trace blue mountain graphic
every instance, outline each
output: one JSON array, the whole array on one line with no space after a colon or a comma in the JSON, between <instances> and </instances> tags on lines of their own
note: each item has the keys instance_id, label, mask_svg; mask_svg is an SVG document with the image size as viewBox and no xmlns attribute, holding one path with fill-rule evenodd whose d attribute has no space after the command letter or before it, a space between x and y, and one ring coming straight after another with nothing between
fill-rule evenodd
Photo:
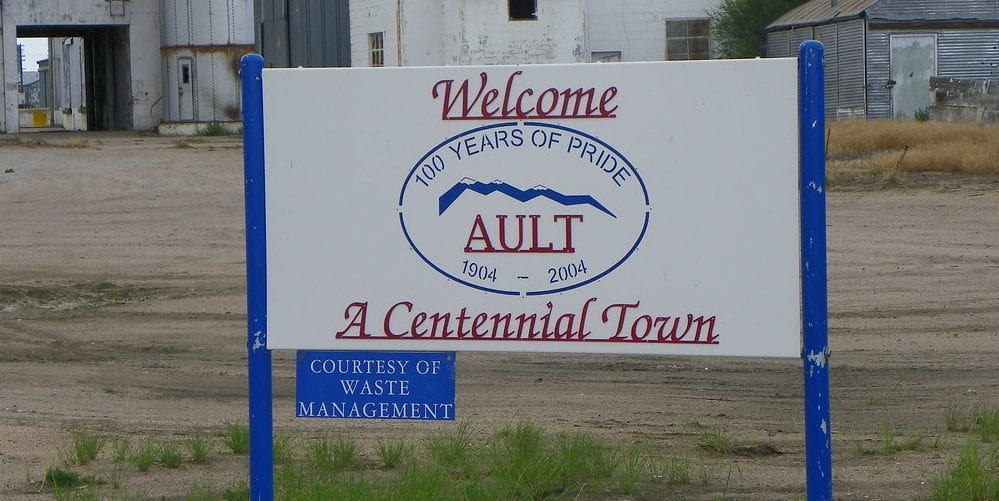
<instances>
[{"instance_id":1,"label":"blue mountain graphic","mask_svg":"<svg viewBox=\"0 0 999 501\"><path fill-rule=\"evenodd\" d=\"M540 185L527 190L523 190L498 180L488 183L484 183L465 177L439 197L439 215L444 213L461 195L470 190L479 194L487 196L495 192L499 192L521 202L526 202L540 197L548 199L564 206L589 205L615 218L614 214L590 195L566 195Z\"/></svg>"}]
</instances>

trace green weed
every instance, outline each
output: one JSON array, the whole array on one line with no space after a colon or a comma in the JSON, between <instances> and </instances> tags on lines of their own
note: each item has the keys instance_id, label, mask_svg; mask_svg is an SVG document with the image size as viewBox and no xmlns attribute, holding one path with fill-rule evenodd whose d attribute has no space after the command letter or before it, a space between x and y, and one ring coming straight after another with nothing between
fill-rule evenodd
<instances>
[{"instance_id":1,"label":"green weed","mask_svg":"<svg viewBox=\"0 0 999 501\"><path fill-rule=\"evenodd\" d=\"M274 464L290 464L294 457L295 444L293 436L286 434L275 434L273 441L272 451Z\"/></svg>"},{"instance_id":2,"label":"green weed","mask_svg":"<svg viewBox=\"0 0 999 501\"><path fill-rule=\"evenodd\" d=\"M934 482L932 489L932 496L933 500L948 501L957 500L982 501L999 499L999 473L994 462L990 465L986 459L982 457L978 449L973 447L969 447L963 451L951 469L941 478Z\"/></svg>"},{"instance_id":3,"label":"green weed","mask_svg":"<svg viewBox=\"0 0 999 501\"><path fill-rule=\"evenodd\" d=\"M670 485L686 485L692 483L691 469L689 460L676 457L659 457L654 459L649 463L653 478L660 479Z\"/></svg>"},{"instance_id":4,"label":"green weed","mask_svg":"<svg viewBox=\"0 0 999 501\"><path fill-rule=\"evenodd\" d=\"M356 442L352 439L339 436L334 439L324 434L316 441L310 445L309 452L310 461L315 468L322 470L343 471L356 469L359 465Z\"/></svg>"},{"instance_id":5,"label":"green weed","mask_svg":"<svg viewBox=\"0 0 999 501\"><path fill-rule=\"evenodd\" d=\"M162 464L168 468L174 469L179 467L181 463L181 455L177 444L170 442L163 442L158 445L157 450L157 458Z\"/></svg>"},{"instance_id":6,"label":"green weed","mask_svg":"<svg viewBox=\"0 0 999 501\"><path fill-rule=\"evenodd\" d=\"M222 136L230 134L223 123L217 122L211 122L202 127L200 126L196 127L195 135L200 136Z\"/></svg>"},{"instance_id":7,"label":"green weed","mask_svg":"<svg viewBox=\"0 0 999 501\"><path fill-rule=\"evenodd\" d=\"M75 487L82 484L82 481L79 473L68 470L64 470L58 467L49 467L46 472L44 482L45 484L56 488Z\"/></svg>"},{"instance_id":8,"label":"green weed","mask_svg":"<svg viewBox=\"0 0 999 501\"><path fill-rule=\"evenodd\" d=\"M473 446L473 434L468 424L463 422L456 425L452 432L441 432L427 439L426 445L432 460L438 465L446 469L466 474L473 472L475 468L475 452Z\"/></svg>"},{"instance_id":9,"label":"green weed","mask_svg":"<svg viewBox=\"0 0 999 501\"><path fill-rule=\"evenodd\" d=\"M212 445L212 441L210 437L201 433L197 433L187 438L185 442L185 446L191 457L191 462L202 464L208 462L208 458Z\"/></svg>"},{"instance_id":10,"label":"green weed","mask_svg":"<svg viewBox=\"0 0 999 501\"><path fill-rule=\"evenodd\" d=\"M6 168L4 171L4 173L13 173L16 171L12 168Z\"/></svg>"},{"instance_id":11,"label":"green weed","mask_svg":"<svg viewBox=\"0 0 999 501\"><path fill-rule=\"evenodd\" d=\"M980 434L981 440L986 443L991 443L999 440L999 407L983 407L976 418L976 426Z\"/></svg>"},{"instance_id":12,"label":"green weed","mask_svg":"<svg viewBox=\"0 0 999 501\"><path fill-rule=\"evenodd\" d=\"M377 444L376 451L380 462L385 468L394 469L399 467L402 463L413 455L413 447L403 441L399 440L390 441L382 440Z\"/></svg>"},{"instance_id":13,"label":"green weed","mask_svg":"<svg viewBox=\"0 0 999 501\"><path fill-rule=\"evenodd\" d=\"M79 465L84 465L96 459L105 442L104 440L92 434L83 431L73 432L73 443L72 445L73 457Z\"/></svg>"},{"instance_id":14,"label":"green weed","mask_svg":"<svg viewBox=\"0 0 999 501\"><path fill-rule=\"evenodd\" d=\"M131 446L131 439L127 437L119 437L111 441L111 459L114 464L120 464L124 462L128 459L128 453Z\"/></svg>"},{"instance_id":15,"label":"green weed","mask_svg":"<svg viewBox=\"0 0 999 501\"><path fill-rule=\"evenodd\" d=\"M887 454L891 454L902 451L916 451L925 449L925 437L920 436L914 437L904 440L899 440L895 433L894 426L890 424L884 424L881 432L882 440L882 453Z\"/></svg>"},{"instance_id":16,"label":"green weed","mask_svg":"<svg viewBox=\"0 0 999 501\"><path fill-rule=\"evenodd\" d=\"M735 444L733 439L726 431L719 427L713 429L700 435L699 444L701 448L708 450L717 454L729 454L735 450Z\"/></svg>"},{"instance_id":17,"label":"green weed","mask_svg":"<svg viewBox=\"0 0 999 501\"><path fill-rule=\"evenodd\" d=\"M227 426L222 437L223 442L233 453L240 454L249 454L249 430L247 425L238 423L232 423Z\"/></svg>"},{"instance_id":18,"label":"green weed","mask_svg":"<svg viewBox=\"0 0 999 501\"><path fill-rule=\"evenodd\" d=\"M145 472L150 469L157 459L158 455L157 445L146 439L131 456L131 463L141 472Z\"/></svg>"}]
</instances>

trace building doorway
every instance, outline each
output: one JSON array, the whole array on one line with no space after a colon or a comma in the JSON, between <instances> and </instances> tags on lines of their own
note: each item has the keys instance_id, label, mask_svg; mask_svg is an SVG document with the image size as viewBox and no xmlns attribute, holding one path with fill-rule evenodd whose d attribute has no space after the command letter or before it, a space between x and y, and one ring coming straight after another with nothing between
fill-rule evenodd
<instances>
[{"instance_id":1,"label":"building doorway","mask_svg":"<svg viewBox=\"0 0 999 501\"><path fill-rule=\"evenodd\" d=\"M132 128L129 52L129 35L127 26L30 26L18 25L17 38L49 38L49 57L47 61L47 89L52 91L48 96L49 124L69 130L116 130Z\"/></svg>"}]
</instances>

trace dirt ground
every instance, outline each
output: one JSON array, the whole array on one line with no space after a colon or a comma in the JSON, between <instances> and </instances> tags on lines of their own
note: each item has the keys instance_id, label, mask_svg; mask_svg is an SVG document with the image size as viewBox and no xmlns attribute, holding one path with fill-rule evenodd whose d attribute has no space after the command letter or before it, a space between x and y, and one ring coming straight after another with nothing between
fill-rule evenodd
<instances>
[{"instance_id":1,"label":"dirt ground","mask_svg":"<svg viewBox=\"0 0 999 501\"><path fill-rule=\"evenodd\" d=\"M74 430L89 430L110 437L173 439L247 420L243 232L242 149L238 138L177 139L135 134L46 134L0 136L0 499L50 499L53 493L39 484L48 466L57 466ZM912 174L898 186L845 186L828 194L832 425L835 496L844 499L915 499L929 497L932 485L974 435L944 430L947 407L999 403L999 179ZM709 485L680 488L677 493L689 498L802 499L805 485L801 361L784 360L461 353L457 362L457 414L475 429L488 434L506 424L527 421L554 431L588 431L618 443L642 443L705 464L715 477ZM293 417L294 363L290 353L274 353L275 429L306 432L343 431L370 445L383 436L418 438L450 424L343 420L301 420ZM124 471L122 492L153 498L183 498L197 481L226 486L246 477L246 458L228 455L205 467L186 463L178 470ZM715 427L726 430L740 444L765 446L758 455L715 455L697 447L700 434ZM886 425L902 439L925 437L922 450L881 453ZM666 489L645 497L673 497Z\"/></svg>"}]
</instances>

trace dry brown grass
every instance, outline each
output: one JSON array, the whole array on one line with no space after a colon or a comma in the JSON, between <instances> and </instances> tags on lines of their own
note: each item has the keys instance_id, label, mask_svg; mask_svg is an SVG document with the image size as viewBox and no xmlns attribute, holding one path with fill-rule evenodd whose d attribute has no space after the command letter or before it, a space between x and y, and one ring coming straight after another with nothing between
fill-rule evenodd
<instances>
[{"instance_id":1,"label":"dry brown grass","mask_svg":"<svg viewBox=\"0 0 999 501\"><path fill-rule=\"evenodd\" d=\"M829 121L827 173L830 183L847 182L875 174L890 183L899 181L907 172L948 172L978 175L999 175L999 129L978 124L963 124L877 120Z\"/></svg>"}]
</instances>

